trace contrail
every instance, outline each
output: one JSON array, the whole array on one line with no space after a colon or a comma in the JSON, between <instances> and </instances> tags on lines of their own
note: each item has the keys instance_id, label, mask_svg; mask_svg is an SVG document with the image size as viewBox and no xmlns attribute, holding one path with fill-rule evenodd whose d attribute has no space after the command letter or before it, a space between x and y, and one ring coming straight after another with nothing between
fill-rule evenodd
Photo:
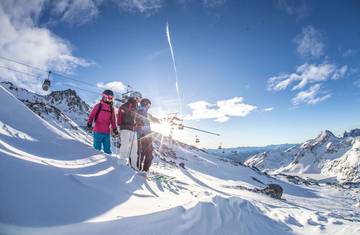
<instances>
[{"instance_id":1,"label":"contrail","mask_svg":"<svg viewBox=\"0 0 360 235\"><path fill-rule=\"evenodd\" d=\"M168 42L170 49L171 54L173 63L173 67L175 72L175 83L177 94L179 100L180 110L180 114L182 114L182 110L180 94L179 90L178 79L178 75L176 65L173 49L171 41L170 33L169 29L169 25L167 21L166 28L166 33Z\"/></svg>"}]
</instances>

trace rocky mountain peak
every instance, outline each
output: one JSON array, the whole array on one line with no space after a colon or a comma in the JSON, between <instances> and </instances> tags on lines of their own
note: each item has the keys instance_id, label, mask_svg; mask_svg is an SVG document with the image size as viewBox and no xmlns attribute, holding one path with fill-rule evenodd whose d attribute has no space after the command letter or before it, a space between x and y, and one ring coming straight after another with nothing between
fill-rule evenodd
<instances>
[{"instance_id":1,"label":"rocky mountain peak","mask_svg":"<svg viewBox=\"0 0 360 235\"><path fill-rule=\"evenodd\" d=\"M59 91L54 91L45 97L50 104L55 104L59 105L60 104L64 104L72 111L79 111L87 113L91 110L90 109L89 105L84 102L77 94L75 90L69 89L65 90Z\"/></svg>"},{"instance_id":2,"label":"rocky mountain peak","mask_svg":"<svg viewBox=\"0 0 360 235\"><path fill-rule=\"evenodd\" d=\"M86 125L86 121L88 117L90 110L90 106L84 101L79 97L75 90L70 89L59 91L53 91L47 95L40 95L29 91L23 88L20 88L10 82L5 81L0 83L2 86L8 90L31 109L40 116L45 117L51 113L57 120L61 119L65 122L69 122L68 119L73 121L80 126ZM62 119L61 117L65 116L68 118Z\"/></svg>"},{"instance_id":3,"label":"rocky mountain peak","mask_svg":"<svg viewBox=\"0 0 360 235\"><path fill-rule=\"evenodd\" d=\"M360 129L359 128L353 129L348 132L346 130L343 136L345 138L351 137L354 138L360 136Z\"/></svg>"},{"instance_id":4,"label":"rocky mountain peak","mask_svg":"<svg viewBox=\"0 0 360 235\"><path fill-rule=\"evenodd\" d=\"M331 131L327 130L326 130L324 131L323 131L317 136L315 140L320 143L323 143L327 141L332 138L337 138Z\"/></svg>"}]
</instances>

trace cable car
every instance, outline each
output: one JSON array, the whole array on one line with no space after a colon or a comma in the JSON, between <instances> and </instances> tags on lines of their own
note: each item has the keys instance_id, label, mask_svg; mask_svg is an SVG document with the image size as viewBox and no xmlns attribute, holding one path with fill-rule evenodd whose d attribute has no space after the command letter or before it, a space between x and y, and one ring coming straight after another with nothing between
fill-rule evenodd
<instances>
[{"instance_id":1,"label":"cable car","mask_svg":"<svg viewBox=\"0 0 360 235\"><path fill-rule=\"evenodd\" d=\"M43 81L42 88L44 91L48 91L50 86L51 86L51 81L48 79L46 79Z\"/></svg>"},{"instance_id":2,"label":"cable car","mask_svg":"<svg viewBox=\"0 0 360 235\"><path fill-rule=\"evenodd\" d=\"M51 73L51 71L49 71L48 74L48 78L47 78L43 81L42 88L44 91L48 91L51 85L50 77Z\"/></svg>"},{"instance_id":3,"label":"cable car","mask_svg":"<svg viewBox=\"0 0 360 235\"><path fill-rule=\"evenodd\" d=\"M200 139L196 136L195 143L200 143Z\"/></svg>"},{"instance_id":4,"label":"cable car","mask_svg":"<svg viewBox=\"0 0 360 235\"><path fill-rule=\"evenodd\" d=\"M179 130L183 130L184 129L184 125L183 124L179 124L178 127Z\"/></svg>"}]
</instances>

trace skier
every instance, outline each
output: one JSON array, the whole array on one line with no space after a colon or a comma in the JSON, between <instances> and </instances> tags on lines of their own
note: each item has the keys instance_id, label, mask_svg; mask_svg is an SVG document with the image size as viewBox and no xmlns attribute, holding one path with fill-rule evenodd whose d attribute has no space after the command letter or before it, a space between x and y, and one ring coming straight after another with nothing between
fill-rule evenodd
<instances>
[{"instance_id":1,"label":"skier","mask_svg":"<svg viewBox=\"0 0 360 235\"><path fill-rule=\"evenodd\" d=\"M94 148L100 151L103 147L104 152L111 155L110 142L110 126L112 129L112 135L116 138L119 134L116 125L115 115L113 105L113 99L114 95L111 90L105 90L102 94L102 98L100 102L94 106L90 114L87 124L87 129L91 132L93 122L95 122L95 125L93 129L93 144Z\"/></svg>"},{"instance_id":2,"label":"skier","mask_svg":"<svg viewBox=\"0 0 360 235\"><path fill-rule=\"evenodd\" d=\"M118 112L118 116L117 123L120 130L120 137L121 141L120 152L120 156L124 158L128 158L130 166L136 170L140 170L137 167L138 154L137 135L135 128L137 116L137 110L138 104L141 98L141 94L138 92L132 92L127 102L120 106Z\"/></svg>"},{"instance_id":3,"label":"skier","mask_svg":"<svg viewBox=\"0 0 360 235\"><path fill-rule=\"evenodd\" d=\"M137 163L138 169L145 172L148 172L153 158L152 151L153 153L152 137L150 125L150 122L160 123L159 119L151 115L148 111L151 105L151 101L145 98L141 100L140 105L138 109L137 129L139 141L139 159Z\"/></svg>"}]
</instances>

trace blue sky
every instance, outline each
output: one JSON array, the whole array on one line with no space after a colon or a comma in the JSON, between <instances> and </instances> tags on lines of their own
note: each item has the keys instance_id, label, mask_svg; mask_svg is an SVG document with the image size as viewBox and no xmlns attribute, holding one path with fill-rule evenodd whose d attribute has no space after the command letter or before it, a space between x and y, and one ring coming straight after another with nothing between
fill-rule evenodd
<instances>
[{"instance_id":1,"label":"blue sky","mask_svg":"<svg viewBox=\"0 0 360 235\"><path fill-rule=\"evenodd\" d=\"M178 0L104 1L94 0L72 1L62 0L55 3L44 0L31 0L27 7L16 6L6 0L1 4L0 23L6 25L0 33L5 35L13 31L17 39L8 36L0 40L0 54L41 67L65 72L74 78L91 83L94 87L88 87L74 83L74 85L97 92L102 90L95 87L100 83L106 87L117 82L130 85L153 101L152 113L159 115L181 111L188 125L220 133L220 137L185 131L176 131L175 136L191 144L197 134L201 140L200 147L217 147L221 141L225 147L287 143L296 143L315 137L321 130L328 129L339 134L348 129L359 127L360 81L359 70L360 44L360 4L356 1L302 1ZM166 34L167 21L169 26L177 67L181 105L179 104L175 86L175 74ZM1 76L37 90L40 78L34 80L7 72L0 72ZM95 94L77 90L88 103L94 103L99 97ZM68 88L68 82L55 77L55 89ZM31 50L31 55L22 53Z\"/></svg>"}]
</instances>

